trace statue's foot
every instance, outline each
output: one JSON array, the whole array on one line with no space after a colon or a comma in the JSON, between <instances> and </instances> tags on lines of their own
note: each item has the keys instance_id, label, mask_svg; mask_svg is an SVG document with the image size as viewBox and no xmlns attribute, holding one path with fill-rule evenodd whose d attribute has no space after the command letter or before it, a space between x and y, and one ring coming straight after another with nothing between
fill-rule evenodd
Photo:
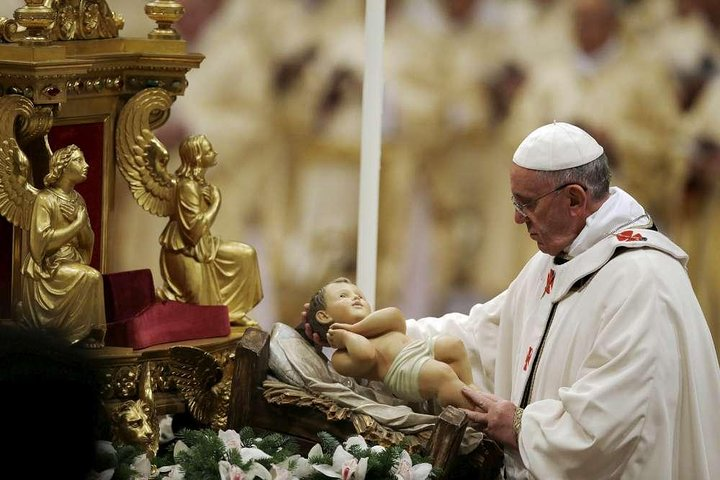
<instances>
[{"instance_id":1,"label":"statue's foot","mask_svg":"<svg viewBox=\"0 0 720 480\"><path fill-rule=\"evenodd\" d=\"M86 337L78 342L78 346L81 348L92 349L99 349L104 347L104 341L99 341L91 335Z\"/></svg>"}]
</instances>

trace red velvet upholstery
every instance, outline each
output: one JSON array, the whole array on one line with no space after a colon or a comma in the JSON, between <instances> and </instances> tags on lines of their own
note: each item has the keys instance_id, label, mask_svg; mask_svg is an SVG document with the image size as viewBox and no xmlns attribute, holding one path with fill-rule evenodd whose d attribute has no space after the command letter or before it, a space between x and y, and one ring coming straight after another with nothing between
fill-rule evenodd
<instances>
[{"instance_id":1,"label":"red velvet upholstery","mask_svg":"<svg viewBox=\"0 0 720 480\"><path fill-rule=\"evenodd\" d=\"M163 343L174 342L194 339L226 336L231 333L227 305L197 305L171 301L163 302L156 299L152 275L149 269L131 271L104 274L105 304L107 324L106 344L110 346L120 346L140 349Z\"/></svg>"},{"instance_id":2,"label":"red velvet upholstery","mask_svg":"<svg viewBox=\"0 0 720 480\"><path fill-rule=\"evenodd\" d=\"M106 317L108 324L135 316L142 310L155 302L156 298L151 270L147 269L103 274Z\"/></svg>"}]
</instances>

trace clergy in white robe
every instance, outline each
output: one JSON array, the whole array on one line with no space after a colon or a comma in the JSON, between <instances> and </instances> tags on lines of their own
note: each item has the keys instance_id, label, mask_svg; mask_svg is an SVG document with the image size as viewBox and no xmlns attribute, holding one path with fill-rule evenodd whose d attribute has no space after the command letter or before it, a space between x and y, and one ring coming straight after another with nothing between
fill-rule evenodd
<instances>
[{"instance_id":1,"label":"clergy in white robe","mask_svg":"<svg viewBox=\"0 0 720 480\"><path fill-rule=\"evenodd\" d=\"M711 336L686 272L687 255L654 227L644 208L620 188L608 188L607 161L602 148L586 133L570 124L554 123L534 131L517 149L510 172L516 223L524 224L540 249L503 293L486 303L473 306L469 314L451 313L439 318L408 320L408 335L419 338L441 332L462 337L470 354L475 383L491 394L465 392L478 406L467 415L505 448L504 478L534 479L720 479L720 418L716 413L720 390L720 371Z\"/></svg>"}]
</instances>

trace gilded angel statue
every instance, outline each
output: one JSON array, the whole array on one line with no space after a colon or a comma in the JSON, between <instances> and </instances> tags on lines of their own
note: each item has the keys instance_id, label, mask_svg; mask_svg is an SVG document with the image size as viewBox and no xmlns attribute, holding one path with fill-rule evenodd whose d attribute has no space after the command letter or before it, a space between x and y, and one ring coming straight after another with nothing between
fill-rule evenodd
<instances>
[{"instance_id":1,"label":"gilded angel statue","mask_svg":"<svg viewBox=\"0 0 720 480\"><path fill-rule=\"evenodd\" d=\"M106 329L102 278L99 272L90 266L94 237L83 197L74 189L75 185L86 180L88 165L82 152L76 145L70 145L55 151L50 158L48 174L44 178L44 188L39 191L28 182L29 162L13 137L0 143L0 213L14 224L29 231L29 250L21 267L21 303L19 307L19 321L27 326L55 331L71 342L87 348L102 348Z\"/></svg>"},{"instance_id":2,"label":"gilded angel statue","mask_svg":"<svg viewBox=\"0 0 720 480\"><path fill-rule=\"evenodd\" d=\"M119 118L116 143L119 169L128 183L135 199L142 208L156 215L168 217L168 222L159 239L161 245L160 268L164 284L157 292L164 299L207 305L227 304L231 322L240 325L256 325L246 315L263 297L256 252L252 246L238 242L221 240L210 232L220 208L221 198L219 189L205 179L206 170L215 165L217 155L208 139L203 135L194 135L184 139L179 148L180 166L173 175L167 171L169 156L165 147L151 132L150 117L158 111L167 111L171 103L170 95L161 88L145 89L135 95L124 108Z\"/></svg>"}]
</instances>

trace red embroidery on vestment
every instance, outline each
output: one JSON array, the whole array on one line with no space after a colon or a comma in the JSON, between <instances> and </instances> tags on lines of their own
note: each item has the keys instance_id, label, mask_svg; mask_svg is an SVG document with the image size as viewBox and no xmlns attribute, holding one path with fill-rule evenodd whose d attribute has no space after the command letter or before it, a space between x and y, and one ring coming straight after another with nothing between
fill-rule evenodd
<instances>
[{"instance_id":1,"label":"red embroidery on vestment","mask_svg":"<svg viewBox=\"0 0 720 480\"><path fill-rule=\"evenodd\" d=\"M530 346L527 353L524 364L523 370L526 372L530 361L532 357L533 348Z\"/></svg>"},{"instance_id":2,"label":"red embroidery on vestment","mask_svg":"<svg viewBox=\"0 0 720 480\"><path fill-rule=\"evenodd\" d=\"M626 230L615 235L619 241L629 242L630 241L645 241L648 239L639 233L635 233L631 230Z\"/></svg>"},{"instance_id":3,"label":"red embroidery on vestment","mask_svg":"<svg viewBox=\"0 0 720 480\"><path fill-rule=\"evenodd\" d=\"M551 268L547 275L546 284L544 290L544 294L549 294L553 288L555 276L555 271Z\"/></svg>"}]
</instances>

